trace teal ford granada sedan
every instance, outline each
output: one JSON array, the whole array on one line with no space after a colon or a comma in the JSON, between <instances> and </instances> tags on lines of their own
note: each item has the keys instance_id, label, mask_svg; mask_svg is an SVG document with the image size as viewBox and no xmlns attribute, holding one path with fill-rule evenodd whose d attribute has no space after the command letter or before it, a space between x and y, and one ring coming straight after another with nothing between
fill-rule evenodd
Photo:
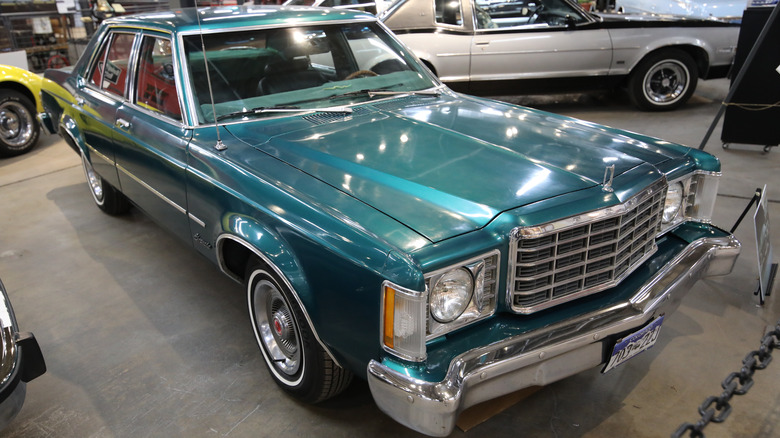
<instances>
[{"instance_id":1,"label":"teal ford granada sedan","mask_svg":"<svg viewBox=\"0 0 780 438\"><path fill-rule=\"evenodd\" d=\"M135 205L245 286L250 321L269 372L284 392L313 403L341 393L355 375L367 379L376 404L392 418L415 430L437 437L450 434L460 411L472 405L531 385L544 385L601 364L606 372L654 344L664 319L698 278L730 273L741 246L732 235L710 224L720 172L719 162L710 155L675 144L543 112L451 92L425 68L372 15L346 10L248 6L180 11L105 20L75 67L45 73L42 120L82 157L89 192L100 210L116 215Z\"/></svg>"}]
</instances>

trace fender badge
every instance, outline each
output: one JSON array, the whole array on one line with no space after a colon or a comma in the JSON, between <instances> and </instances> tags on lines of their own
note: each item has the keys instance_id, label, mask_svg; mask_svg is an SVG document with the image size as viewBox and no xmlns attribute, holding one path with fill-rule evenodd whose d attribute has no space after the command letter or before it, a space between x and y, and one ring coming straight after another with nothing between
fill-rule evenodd
<instances>
[{"instance_id":1,"label":"fender badge","mask_svg":"<svg viewBox=\"0 0 780 438\"><path fill-rule=\"evenodd\" d=\"M606 166L603 180L602 185L603 185L602 190L610 193L614 191L612 184L613 182L615 165L613 163L612 165Z\"/></svg>"}]
</instances>

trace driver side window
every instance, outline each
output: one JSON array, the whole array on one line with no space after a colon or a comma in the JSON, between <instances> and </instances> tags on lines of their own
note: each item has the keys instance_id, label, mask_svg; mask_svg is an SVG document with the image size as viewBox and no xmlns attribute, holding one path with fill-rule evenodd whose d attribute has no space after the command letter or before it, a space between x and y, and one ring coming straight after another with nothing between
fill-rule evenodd
<instances>
[{"instance_id":1,"label":"driver side window","mask_svg":"<svg viewBox=\"0 0 780 438\"><path fill-rule=\"evenodd\" d=\"M568 21L575 24L588 21L581 12L563 0L522 0L506 2L493 2L489 0L475 0L474 7L478 29L516 28L531 27L555 27L566 26Z\"/></svg>"}]
</instances>

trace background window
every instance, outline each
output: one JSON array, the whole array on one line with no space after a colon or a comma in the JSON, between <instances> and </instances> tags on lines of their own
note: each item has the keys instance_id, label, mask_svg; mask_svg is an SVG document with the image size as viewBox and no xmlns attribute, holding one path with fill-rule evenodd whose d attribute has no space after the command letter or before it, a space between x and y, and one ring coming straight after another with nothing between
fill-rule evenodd
<instances>
[{"instance_id":1,"label":"background window","mask_svg":"<svg viewBox=\"0 0 780 438\"><path fill-rule=\"evenodd\" d=\"M171 41L165 38L145 36L141 45L138 69L138 85L136 89L136 104L143 107L162 114L177 120L181 120L181 114L176 87L171 46Z\"/></svg>"},{"instance_id":2,"label":"background window","mask_svg":"<svg viewBox=\"0 0 780 438\"><path fill-rule=\"evenodd\" d=\"M463 26L461 5L460 0L435 0L435 8L436 22L446 24L459 26Z\"/></svg>"}]
</instances>

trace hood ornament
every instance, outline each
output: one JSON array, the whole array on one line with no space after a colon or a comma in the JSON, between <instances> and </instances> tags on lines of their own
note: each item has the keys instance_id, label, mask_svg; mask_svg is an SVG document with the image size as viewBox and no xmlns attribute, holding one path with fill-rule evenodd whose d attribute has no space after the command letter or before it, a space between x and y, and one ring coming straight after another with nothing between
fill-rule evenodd
<instances>
[{"instance_id":1,"label":"hood ornament","mask_svg":"<svg viewBox=\"0 0 780 438\"><path fill-rule=\"evenodd\" d=\"M606 166L603 180L602 185L603 185L602 190L606 192L612 193L614 190L612 186L614 175L615 166L614 164Z\"/></svg>"}]
</instances>

